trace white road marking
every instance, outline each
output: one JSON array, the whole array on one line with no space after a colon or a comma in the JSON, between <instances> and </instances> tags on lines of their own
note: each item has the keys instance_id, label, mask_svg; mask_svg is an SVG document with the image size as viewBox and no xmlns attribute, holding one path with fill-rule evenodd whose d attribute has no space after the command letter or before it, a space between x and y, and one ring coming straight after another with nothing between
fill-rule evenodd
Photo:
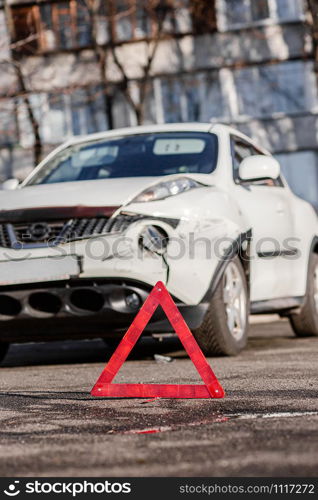
<instances>
[{"instance_id":1,"label":"white road marking","mask_svg":"<svg viewBox=\"0 0 318 500\"><path fill-rule=\"evenodd\" d=\"M232 414L224 415L230 419L232 418L239 419L255 419L260 418L264 419L275 418L288 418L292 417L311 416L318 416L318 411L305 411L301 412L280 412L266 413L262 414L262 413L240 414Z\"/></svg>"}]
</instances>

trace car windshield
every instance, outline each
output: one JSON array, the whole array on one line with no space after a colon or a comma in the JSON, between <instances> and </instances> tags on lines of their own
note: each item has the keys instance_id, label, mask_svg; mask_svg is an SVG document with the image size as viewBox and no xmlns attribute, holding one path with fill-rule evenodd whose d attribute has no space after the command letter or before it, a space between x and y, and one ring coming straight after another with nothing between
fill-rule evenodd
<instances>
[{"instance_id":1,"label":"car windshield","mask_svg":"<svg viewBox=\"0 0 318 500\"><path fill-rule=\"evenodd\" d=\"M178 132L176 133L164 133L133 135L84 142L65 148L48 161L37 173L30 178L26 185L43 184L114 178L121 178L145 176L160 176L183 173L210 173L215 169L217 156L217 138L214 134L197 132Z\"/></svg>"}]
</instances>

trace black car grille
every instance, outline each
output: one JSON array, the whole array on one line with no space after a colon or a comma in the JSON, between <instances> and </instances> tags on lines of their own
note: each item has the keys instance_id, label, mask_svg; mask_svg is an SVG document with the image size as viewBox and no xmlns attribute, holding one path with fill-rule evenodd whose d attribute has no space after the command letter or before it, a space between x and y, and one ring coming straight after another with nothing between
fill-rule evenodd
<instances>
[{"instance_id":1,"label":"black car grille","mask_svg":"<svg viewBox=\"0 0 318 500\"><path fill-rule=\"evenodd\" d=\"M51 246L61 243L65 243L76 240L83 239L109 233L122 232L132 223L144 217L138 215L121 214L116 217L78 218L46 222L46 221L29 222L25 223L21 222L17 223L4 223L0 224L0 246L6 248L22 248L28 246Z\"/></svg>"}]
</instances>

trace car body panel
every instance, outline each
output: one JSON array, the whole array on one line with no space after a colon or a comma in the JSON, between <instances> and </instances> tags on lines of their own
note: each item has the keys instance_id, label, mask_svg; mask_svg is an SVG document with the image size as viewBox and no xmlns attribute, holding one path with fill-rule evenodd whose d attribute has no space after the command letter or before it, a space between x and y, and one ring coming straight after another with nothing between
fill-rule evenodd
<instances>
[{"instance_id":1,"label":"car body panel","mask_svg":"<svg viewBox=\"0 0 318 500\"><path fill-rule=\"evenodd\" d=\"M312 207L292 193L283 177L280 186L259 185L238 183L234 181L230 138L233 134L253 145L266 157L271 154L234 129L223 125L199 124L172 124L121 129L72 139L53 151L22 184L15 192L1 192L1 221L11 217L14 210L33 217L32 211L56 214L64 207L89 213L89 207L104 207L110 218L136 217L123 232L111 232L59 243L55 246L37 246L31 244L17 249L0 247L0 262L23 260L27 263L29 259L46 258L60 259L74 254L81 264L76 279L80 281L90 280L96 283L100 280L136 282L149 288L161 279L177 301L187 306L198 306L205 302L224 256L241 235L252 233L252 238L245 249L248 262L244 263L249 270L250 301L261 303L289 297L304 297L306 290L308 258L313 240L318 233L317 217ZM218 156L215 170L210 174L182 174L83 181L27 186L35 174L60 151L72 145L132 134L171 132L197 131L216 134L218 141ZM182 177L187 177L199 183L199 187L161 200L148 202L136 202L135 197L147 187ZM168 245L165 253L140 249L140 236L150 224L158 228L168 237Z\"/></svg>"}]
</instances>

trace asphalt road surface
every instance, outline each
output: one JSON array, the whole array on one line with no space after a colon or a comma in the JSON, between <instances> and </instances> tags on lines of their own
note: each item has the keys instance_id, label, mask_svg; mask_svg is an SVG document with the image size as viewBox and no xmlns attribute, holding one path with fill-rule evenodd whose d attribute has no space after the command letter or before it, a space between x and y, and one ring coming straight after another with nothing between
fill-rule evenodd
<instances>
[{"instance_id":1,"label":"asphalt road surface","mask_svg":"<svg viewBox=\"0 0 318 500\"><path fill-rule=\"evenodd\" d=\"M222 400L179 400L157 399L149 401L134 399L94 399L88 394L110 354L102 341L67 342L17 345L12 346L1 370L0 405L0 476L287 476L318 476L318 339L298 339L294 337L287 321L252 325L248 347L238 358L210 358L209 362L219 378L228 395ZM116 380L120 382L181 383L198 383L198 375L176 340L144 342L137 350L133 358L124 365ZM169 354L174 358L171 363L155 362L153 357L155 353Z\"/></svg>"}]
</instances>

